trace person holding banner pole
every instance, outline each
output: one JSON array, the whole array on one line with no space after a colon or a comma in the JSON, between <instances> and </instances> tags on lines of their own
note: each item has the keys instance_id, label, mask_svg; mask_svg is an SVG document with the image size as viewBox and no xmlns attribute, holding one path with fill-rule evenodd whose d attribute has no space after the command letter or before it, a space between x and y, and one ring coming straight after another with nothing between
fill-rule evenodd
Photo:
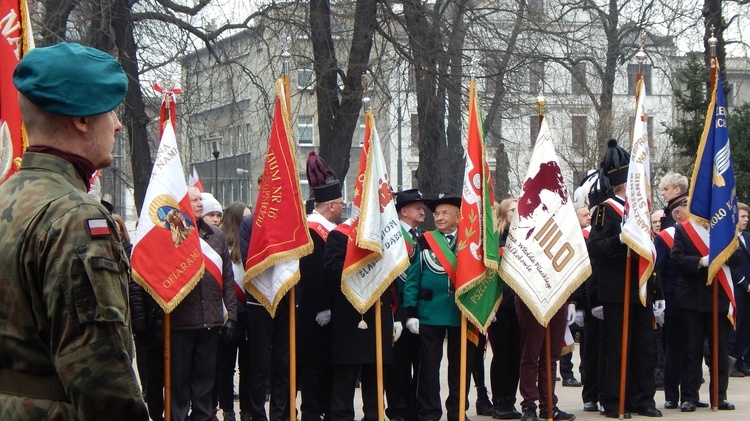
<instances>
[{"instance_id":1,"label":"person holding banner pole","mask_svg":"<svg viewBox=\"0 0 750 421\"><path fill-rule=\"evenodd\" d=\"M423 234L418 239L420 254L407 271L407 278L404 289L404 310L406 314L406 328L420 337L420 365L417 394L421 406L420 421L438 421L443 413L440 397L440 367L443 354L443 345L447 335L448 379L449 394L445 403L448 421L459 421L459 400L461 329L461 313L455 302L455 254L459 212L462 197L449 193L440 193L437 198L426 202L427 206L433 213L437 229ZM467 340L466 379L468 384L476 344Z\"/></svg>"}]
</instances>

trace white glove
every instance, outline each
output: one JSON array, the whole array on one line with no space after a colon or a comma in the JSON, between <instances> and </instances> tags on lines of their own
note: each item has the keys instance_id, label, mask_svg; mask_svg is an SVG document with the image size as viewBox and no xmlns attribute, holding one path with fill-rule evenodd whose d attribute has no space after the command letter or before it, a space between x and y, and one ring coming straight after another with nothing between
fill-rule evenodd
<instances>
[{"instance_id":1,"label":"white glove","mask_svg":"<svg viewBox=\"0 0 750 421\"><path fill-rule=\"evenodd\" d=\"M393 327L393 341L396 342L400 337L402 333L403 329L403 325L402 323L397 321L398 322L394 322Z\"/></svg>"},{"instance_id":2,"label":"white glove","mask_svg":"<svg viewBox=\"0 0 750 421\"><path fill-rule=\"evenodd\" d=\"M658 325L663 326L665 322L665 315L663 312L658 315L657 316L656 311L654 314L655 320Z\"/></svg>"},{"instance_id":3,"label":"white glove","mask_svg":"<svg viewBox=\"0 0 750 421\"><path fill-rule=\"evenodd\" d=\"M580 327L584 327L584 324L585 314L584 310L577 310L575 316L575 324L579 325Z\"/></svg>"},{"instance_id":4,"label":"white glove","mask_svg":"<svg viewBox=\"0 0 750 421\"><path fill-rule=\"evenodd\" d=\"M699 267L707 267L708 265L708 256L704 256L700 259L699 263Z\"/></svg>"},{"instance_id":5,"label":"white glove","mask_svg":"<svg viewBox=\"0 0 750 421\"><path fill-rule=\"evenodd\" d=\"M408 318L406 321L406 327L411 333L415 334L419 334L419 319L415 318Z\"/></svg>"},{"instance_id":6,"label":"white glove","mask_svg":"<svg viewBox=\"0 0 750 421\"><path fill-rule=\"evenodd\" d=\"M656 300L653 305L654 316L657 318L661 316L663 317L665 312L666 306L665 300Z\"/></svg>"},{"instance_id":7,"label":"white glove","mask_svg":"<svg viewBox=\"0 0 750 421\"><path fill-rule=\"evenodd\" d=\"M575 304L571 303L568 304L567 317L567 325L569 326L573 324L575 322L576 310Z\"/></svg>"},{"instance_id":8,"label":"white glove","mask_svg":"<svg viewBox=\"0 0 750 421\"><path fill-rule=\"evenodd\" d=\"M316 321L321 327L326 325L330 322L331 318L331 311L329 310L325 310L316 314L316 318L315 319Z\"/></svg>"},{"instance_id":9,"label":"white glove","mask_svg":"<svg viewBox=\"0 0 750 421\"><path fill-rule=\"evenodd\" d=\"M591 309L591 314L598 319L603 320L604 320L603 306L598 306Z\"/></svg>"}]
</instances>

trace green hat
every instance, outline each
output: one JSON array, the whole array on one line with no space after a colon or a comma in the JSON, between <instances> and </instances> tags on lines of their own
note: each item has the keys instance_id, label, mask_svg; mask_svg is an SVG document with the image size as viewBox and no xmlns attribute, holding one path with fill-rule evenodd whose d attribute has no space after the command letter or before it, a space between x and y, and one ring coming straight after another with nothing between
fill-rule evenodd
<instances>
[{"instance_id":1,"label":"green hat","mask_svg":"<svg viewBox=\"0 0 750 421\"><path fill-rule=\"evenodd\" d=\"M17 89L36 106L50 113L67 116L84 117L107 113L119 105L124 98L127 89L128 79L119 63L108 54L93 48L74 43L63 43L52 46L36 48L25 54L14 71L13 82Z\"/></svg>"}]
</instances>

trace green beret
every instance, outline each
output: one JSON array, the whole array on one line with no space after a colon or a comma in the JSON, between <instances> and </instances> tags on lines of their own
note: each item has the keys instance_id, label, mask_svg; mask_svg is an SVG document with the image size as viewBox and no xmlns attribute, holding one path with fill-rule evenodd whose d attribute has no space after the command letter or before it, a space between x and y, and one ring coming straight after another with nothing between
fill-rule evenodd
<instances>
[{"instance_id":1,"label":"green beret","mask_svg":"<svg viewBox=\"0 0 750 421\"><path fill-rule=\"evenodd\" d=\"M14 71L13 82L18 91L38 107L50 113L67 116L84 117L106 113L117 107L123 100L127 89L128 79L119 63L108 54L94 48L72 43L63 43L52 46L36 48L25 54Z\"/></svg>"}]
</instances>

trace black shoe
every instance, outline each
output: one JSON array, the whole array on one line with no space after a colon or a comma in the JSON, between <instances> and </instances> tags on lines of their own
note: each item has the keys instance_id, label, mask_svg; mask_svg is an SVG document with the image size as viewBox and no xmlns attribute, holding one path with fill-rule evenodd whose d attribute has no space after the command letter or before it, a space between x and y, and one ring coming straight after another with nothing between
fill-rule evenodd
<instances>
[{"instance_id":1,"label":"black shoe","mask_svg":"<svg viewBox=\"0 0 750 421\"><path fill-rule=\"evenodd\" d=\"M403 417L399 416L395 416L391 417L388 417L389 421L405 421Z\"/></svg>"},{"instance_id":2,"label":"black shoe","mask_svg":"<svg viewBox=\"0 0 750 421\"><path fill-rule=\"evenodd\" d=\"M745 375L742 371L735 369L733 369L730 374L730 377L741 378L741 377L745 377Z\"/></svg>"},{"instance_id":3,"label":"black shoe","mask_svg":"<svg viewBox=\"0 0 750 421\"><path fill-rule=\"evenodd\" d=\"M709 404L705 402L699 401L696 403L695 404L697 408L708 408L709 406Z\"/></svg>"},{"instance_id":4,"label":"black shoe","mask_svg":"<svg viewBox=\"0 0 750 421\"><path fill-rule=\"evenodd\" d=\"M567 413L561 410L555 405L553 408L552 420L566 420L568 421L575 420L576 416L572 414ZM549 414L545 411L540 411L539 418L541 420L549 420Z\"/></svg>"},{"instance_id":5,"label":"black shoe","mask_svg":"<svg viewBox=\"0 0 750 421\"><path fill-rule=\"evenodd\" d=\"M583 407L583 411L586 412L598 412L599 410L598 404L595 402L585 402Z\"/></svg>"},{"instance_id":6,"label":"black shoe","mask_svg":"<svg viewBox=\"0 0 750 421\"><path fill-rule=\"evenodd\" d=\"M574 387L581 387L582 383L578 381L575 377L571 377L563 380L562 383L563 386Z\"/></svg>"},{"instance_id":7,"label":"black shoe","mask_svg":"<svg viewBox=\"0 0 750 421\"><path fill-rule=\"evenodd\" d=\"M667 400L669 401L665 401L664 406L665 409L674 409L678 408L678 405L676 401L671 401Z\"/></svg>"},{"instance_id":8,"label":"black shoe","mask_svg":"<svg viewBox=\"0 0 750 421\"><path fill-rule=\"evenodd\" d=\"M619 418L619 414L616 412L612 413L605 413L605 417L608 418ZM632 415L628 411L625 411L624 415L623 413L623 419L632 419Z\"/></svg>"},{"instance_id":9,"label":"black shoe","mask_svg":"<svg viewBox=\"0 0 750 421\"><path fill-rule=\"evenodd\" d=\"M526 407L528 408L523 408L523 412L521 417L521 421L539 421L539 419L536 413L536 408L530 407Z\"/></svg>"},{"instance_id":10,"label":"black shoe","mask_svg":"<svg viewBox=\"0 0 750 421\"><path fill-rule=\"evenodd\" d=\"M742 363L738 363L735 365L735 369L740 371L741 372L746 375L750 375L750 369L743 361Z\"/></svg>"},{"instance_id":11,"label":"black shoe","mask_svg":"<svg viewBox=\"0 0 750 421\"><path fill-rule=\"evenodd\" d=\"M654 407L650 407L650 408L643 409L638 411L638 415L649 417L662 417L663 415L661 411Z\"/></svg>"},{"instance_id":12,"label":"black shoe","mask_svg":"<svg viewBox=\"0 0 750 421\"><path fill-rule=\"evenodd\" d=\"M735 410L735 405L730 402L726 400L722 400L719 402L718 409L721 410Z\"/></svg>"},{"instance_id":13,"label":"black shoe","mask_svg":"<svg viewBox=\"0 0 750 421\"><path fill-rule=\"evenodd\" d=\"M476 411L477 415L484 416L489 416L493 415L493 406L491 402L478 399L475 404Z\"/></svg>"},{"instance_id":14,"label":"black shoe","mask_svg":"<svg viewBox=\"0 0 750 421\"><path fill-rule=\"evenodd\" d=\"M688 401L684 401L680 406L680 411L683 412L694 412L696 409L696 405L692 402Z\"/></svg>"}]
</instances>

